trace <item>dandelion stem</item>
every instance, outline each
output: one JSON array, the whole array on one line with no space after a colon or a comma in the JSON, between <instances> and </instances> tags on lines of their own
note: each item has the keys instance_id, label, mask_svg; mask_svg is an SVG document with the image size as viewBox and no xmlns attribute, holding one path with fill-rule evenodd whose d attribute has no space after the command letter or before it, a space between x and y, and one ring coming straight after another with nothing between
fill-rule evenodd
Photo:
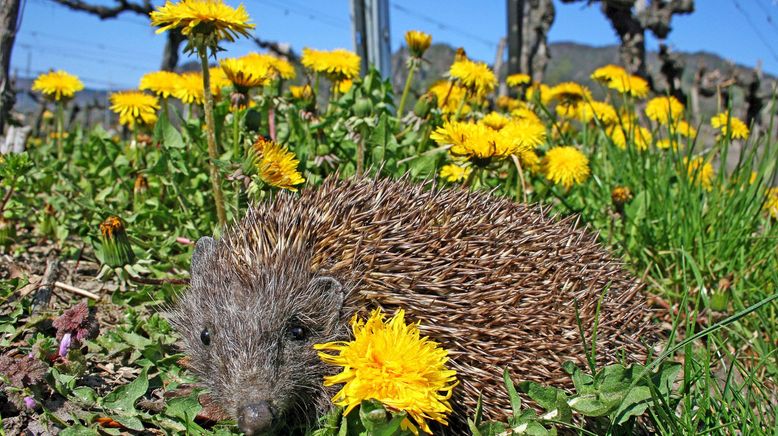
<instances>
[{"instance_id":1,"label":"dandelion stem","mask_svg":"<svg viewBox=\"0 0 778 436\"><path fill-rule=\"evenodd\" d=\"M407 76L404 88L398 108L397 113L397 118L401 120L405 105L410 89L413 78L416 68L416 63L411 61L409 68L408 76Z\"/></svg>"},{"instance_id":2,"label":"dandelion stem","mask_svg":"<svg viewBox=\"0 0 778 436\"><path fill-rule=\"evenodd\" d=\"M219 225L223 229L227 223L226 215L219 171L214 161L218 158L218 151L215 137L213 107L213 98L210 89L210 79L207 55L207 47L201 45L198 49L203 73L204 109L206 121L206 127L208 147L210 175Z\"/></svg>"},{"instance_id":3,"label":"dandelion stem","mask_svg":"<svg viewBox=\"0 0 778 436\"><path fill-rule=\"evenodd\" d=\"M276 142L276 133L275 114L275 110L271 99L270 104L268 108L268 124L269 134L272 140Z\"/></svg>"},{"instance_id":4,"label":"dandelion stem","mask_svg":"<svg viewBox=\"0 0 778 436\"><path fill-rule=\"evenodd\" d=\"M62 141L64 125L64 106L62 102L58 100L57 105L57 150L58 160L62 160L64 156L64 153Z\"/></svg>"},{"instance_id":5,"label":"dandelion stem","mask_svg":"<svg viewBox=\"0 0 778 436\"><path fill-rule=\"evenodd\" d=\"M240 110L236 107L233 114L233 159L239 159L242 157L242 153L240 139Z\"/></svg>"},{"instance_id":6,"label":"dandelion stem","mask_svg":"<svg viewBox=\"0 0 778 436\"><path fill-rule=\"evenodd\" d=\"M356 175L361 176L363 172L364 162L364 144L366 135L364 134L367 133L363 131L357 144L356 167Z\"/></svg>"},{"instance_id":7,"label":"dandelion stem","mask_svg":"<svg viewBox=\"0 0 778 436\"><path fill-rule=\"evenodd\" d=\"M519 199L519 191L521 193L521 197L524 203L528 203L527 193L527 189L522 169L519 158L515 155L511 155L513 161L516 167L518 174L518 179L519 183L517 183L517 191L518 189L517 196L517 200Z\"/></svg>"}]
</instances>

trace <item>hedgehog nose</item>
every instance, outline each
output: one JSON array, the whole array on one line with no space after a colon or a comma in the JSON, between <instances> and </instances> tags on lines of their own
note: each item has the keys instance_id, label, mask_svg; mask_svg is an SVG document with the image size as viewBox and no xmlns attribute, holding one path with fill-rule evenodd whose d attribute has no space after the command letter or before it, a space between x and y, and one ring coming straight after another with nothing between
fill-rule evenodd
<instances>
[{"instance_id":1,"label":"hedgehog nose","mask_svg":"<svg viewBox=\"0 0 778 436\"><path fill-rule=\"evenodd\" d=\"M270 404L266 400L258 403L246 405L240 408L238 412L237 420L240 430L249 436L258 435L269 433L273 423L274 414Z\"/></svg>"}]
</instances>

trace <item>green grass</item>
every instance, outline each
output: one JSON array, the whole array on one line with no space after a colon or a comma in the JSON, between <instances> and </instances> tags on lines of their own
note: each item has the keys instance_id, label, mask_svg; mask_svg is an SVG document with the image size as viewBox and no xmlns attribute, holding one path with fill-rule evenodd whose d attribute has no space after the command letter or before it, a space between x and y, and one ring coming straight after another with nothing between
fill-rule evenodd
<instances>
[{"instance_id":1,"label":"green grass","mask_svg":"<svg viewBox=\"0 0 778 436\"><path fill-rule=\"evenodd\" d=\"M510 160L489 164L471 183L500 195L548 204L561 216L577 212L611 250L624 258L629 268L648 283L647 291L670 307L657 311L667 323L665 351L645 367L569 368L577 391L563 392L538 385L518 384L526 403L514 402L514 416L508 424L534 435L569 426L584 434L625 434L636 425L635 415L662 434L776 434L776 392L778 327L775 298L778 279L778 225L762 210L768 183L775 176L778 148L776 137L749 138L733 170L718 170L709 191L688 177L685 160L698 156L711 160L726 156L732 140L705 135L674 150L619 148L609 140L602 126L573 123L577 130L553 139L554 112L539 108L537 112L549 127L549 140L537 150L541 154L554 145L577 144L590 158L592 177L568 191L548 183L542 174L524 170L525 190L519 193L520 176ZM33 249L38 246L54 249L60 259L99 262L100 242L99 224L111 214L123 218L137 259L129 268L107 268L105 279L123 286L95 306L102 334L69 351L67 359L55 358L58 344L50 321L78 300L65 293L48 311L33 314L30 299L19 294L27 283L27 276L0 281L0 329L4 353L30 354L45 364L46 376L35 383L4 387L6 405L31 396L39 406L35 411L0 408L6 426L17 421L70 428L62 434L92 434L157 429L170 434L184 432L225 434L237 432L230 422L208 423L195 394L184 388L196 381L179 362L175 334L158 313L181 286L135 284L132 275L163 281L186 276L192 247L180 241L217 232L208 174L206 145L200 118L183 116L171 107L171 120L160 118L147 145L131 146L132 135L122 139L101 129L72 126L64 143L65 159L57 159L55 141L44 138L22 156L7 156L0 166L2 194L14 190L2 213L0 244L23 267L46 260ZM317 117L303 116L300 105L272 86L255 96L258 105L246 114L243 132L268 136L269 107L273 105L279 142L288 145L301 161L300 169L311 185L337 170L343 178L355 174L357 148L365 147L365 166L372 174L395 178L407 173L415 180L434 178L439 167L449 160L445 149L429 140L430 131L444 122L436 110L406 125L393 117L390 86L372 71L348 93L321 107ZM231 116L225 101L216 106L216 124L224 152L216 164L228 179L224 184L229 219L242 216L250 201L272 196L272 191L257 185L246 190L243 177L254 177L247 156L233 156ZM598 414L589 430L528 408L527 398L532 404L568 417ZM635 197L621 209L610 200L615 186L628 186ZM502 424L483 423L474 415L473 427L483 435L498 432ZM134 192L139 175L148 180L148 191ZM54 406L54 400L69 404L67 413ZM87 375L103 377L103 383L89 383ZM663 135L661 126L652 126L655 138ZM318 434L334 434L338 425ZM757 172L756 182L750 183L751 171ZM602 400L607 392L616 400Z\"/></svg>"}]
</instances>

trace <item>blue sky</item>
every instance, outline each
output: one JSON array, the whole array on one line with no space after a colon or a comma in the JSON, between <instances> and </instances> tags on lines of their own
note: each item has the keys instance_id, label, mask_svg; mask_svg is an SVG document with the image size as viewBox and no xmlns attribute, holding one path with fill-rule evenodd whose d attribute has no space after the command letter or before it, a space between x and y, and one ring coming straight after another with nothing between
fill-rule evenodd
<instances>
[{"instance_id":1,"label":"blue sky","mask_svg":"<svg viewBox=\"0 0 778 436\"><path fill-rule=\"evenodd\" d=\"M33 75L51 68L63 69L81 77L88 87L118 89L136 87L141 74L158 69L165 38L156 34L143 16L127 13L117 19L102 21L93 16L71 11L48 0L23 0L24 13L12 59L12 70L24 76L28 70ZM761 61L766 72L778 74L778 0L696 0L696 13L686 16L675 16L668 42L676 51L713 51L729 60L751 66ZM434 41L465 47L470 56L490 63L494 61L497 42L506 32L505 0L389 0L393 51L401 45L405 30L416 29L432 33ZM352 48L349 0L244 0L244 4L256 25L256 34L263 39L289 43L298 53L304 45L321 49ZM586 2L566 5L556 0L557 17L550 34L550 41L571 41L596 45L617 44L618 39L597 5L586 7ZM244 40L225 44L226 51L221 56L241 55L256 49L251 41ZM648 48L655 48L658 42L649 36ZM88 0L93 3L112 4L113 0ZM231 5L238 5L238 1L226 0Z\"/></svg>"}]
</instances>

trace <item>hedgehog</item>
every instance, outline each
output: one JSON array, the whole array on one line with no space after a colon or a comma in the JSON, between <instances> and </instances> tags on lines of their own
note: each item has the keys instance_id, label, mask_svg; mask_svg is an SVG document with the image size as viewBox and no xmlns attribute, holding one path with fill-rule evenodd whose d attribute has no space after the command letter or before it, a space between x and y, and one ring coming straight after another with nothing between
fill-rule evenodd
<instances>
[{"instance_id":1,"label":"hedgehog","mask_svg":"<svg viewBox=\"0 0 778 436\"><path fill-rule=\"evenodd\" d=\"M319 188L306 187L298 194L283 191L270 201L254 206L218 240L206 236L197 241L191 262L191 282L170 312L170 320L182 337L182 348L189 358L189 366L209 392L210 399L234 419L245 434L276 434L292 427L314 425L316 418L332 408L333 387L323 387L323 378L338 371L324 364L314 351L313 344L349 339L349 321L379 307L388 314L404 308L408 320L420 321L421 332L446 348L460 383L453 392L454 413L445 432L461 432L481 395L485 419L501 419L510 415L510 404L501 373L507 368L513 378L570 389L572 381L562 368L567 361L585 364L584 340L590 343L596 319L597 364L645 361L654 332L647 317L641 282L597 243L597 236L579 225L576 217L557 219L541 206L521 204L483 192L439 186L433 181L415 183L408 180L327 177Z\"/></svg>"}]
</instances>

